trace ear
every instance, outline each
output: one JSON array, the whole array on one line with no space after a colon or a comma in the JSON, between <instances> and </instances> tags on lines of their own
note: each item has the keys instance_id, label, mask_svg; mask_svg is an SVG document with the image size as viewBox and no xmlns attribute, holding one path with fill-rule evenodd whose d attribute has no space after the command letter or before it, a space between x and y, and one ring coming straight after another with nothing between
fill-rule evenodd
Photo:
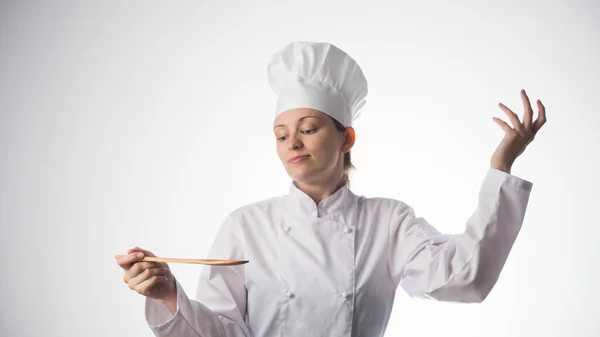
<instances>
[{"instance_id":1,"label":"ear","mask_svg":"<svg viewBox=\"0 0 600 337\"><path fill-rule=\"evenodd\" d=\"M344 142L342 145L341 151L345 153L350 151L354 144L356 139L355 130L351 127L347 127L345 131Z\"/></svg>"}]
</instances>

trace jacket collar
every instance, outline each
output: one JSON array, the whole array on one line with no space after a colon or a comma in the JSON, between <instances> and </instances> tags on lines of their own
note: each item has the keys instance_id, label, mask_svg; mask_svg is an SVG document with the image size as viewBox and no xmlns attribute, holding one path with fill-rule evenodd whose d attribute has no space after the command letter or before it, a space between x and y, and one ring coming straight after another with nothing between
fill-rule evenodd
<instances>
[{"instance_id":1,"label":"jacket collar","mask_svg":"<svg viewBox=\"0 0 600 337\"><path fill-rule=\"evenodd\" d=\"M324 199L317 205L311 197L298 188L295 182L292 182L289 188L289 193L287 199L287 210L297 217L306 218L338 218L339 213L343 213L346 209L349 202L351 202L349 195L350 191L347 183L345 184L332 194Z\"/></svg>"}]
</instances>

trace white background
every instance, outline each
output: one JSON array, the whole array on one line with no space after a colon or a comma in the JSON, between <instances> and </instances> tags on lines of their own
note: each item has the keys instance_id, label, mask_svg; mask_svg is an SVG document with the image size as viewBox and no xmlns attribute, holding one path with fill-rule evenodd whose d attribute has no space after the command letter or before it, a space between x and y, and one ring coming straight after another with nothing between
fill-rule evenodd
<instances>
[{"instance_id":1,"label":"white background","mask_svg":"<svg viewBox=\"0 0 600 337\"><path fill-rule=\"evenodd\" d=\"M343 1L46 1L2 1L0 9L0 287L0 336L152 336L144 320L143 297L128 289L113 256L137 245L169 257L204 258L223 218L238 206L286 193L290 181L276 155L272 124L276 99L266 81L266 62L273 52L292 40L333 42L357 60L371 84L367 106L355 125L358 138L352 155L357 169L352 176L352 189L358 194L402 199L443 232L459 232L476 205L478 189L489 166L489 159L504 133L492 120L493 115L508 120L496 104L501 101L522 116L519 89L526 88L533 104L539 97L547 106L548 122L513 168L513 174L534 183L523 229L495 288L483 304L464 305L413 300L399 291L386 336L597 336L600 332L596 305L600 300L596 286L600 254L597 247L599 194L599 151L600 5L595 1L463 1L450 5L443 1ZM189 294L194 294L199 266L172 265L173 271Z\"/></svg>"}]
</instances>

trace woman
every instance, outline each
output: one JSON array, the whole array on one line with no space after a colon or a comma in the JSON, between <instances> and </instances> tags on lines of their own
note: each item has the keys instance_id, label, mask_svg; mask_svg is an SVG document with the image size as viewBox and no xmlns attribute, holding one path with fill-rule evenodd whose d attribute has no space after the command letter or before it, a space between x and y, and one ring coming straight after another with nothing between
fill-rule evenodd
<instances>
[{"instance_id":1,"label":"woman","mask_svg":"<svg viewBox=\"0 0 600 337\"><path fill-rule=\"evenodd\" d=\"M261 201L235 210L224 220L210 252L210 258L250 260L248 264L230 267L205 267L199 282L196 300L189 298L166 264L139 261L144 255L155 256L150 252L136 247L117 260L125 272L124 280L130 288L146 296L146 319L155 336L381 336L386 329L398 284L410 295L445 301L482 302L496 282L522 224L532 186L529 182L510 174L511 166L546 121L544 107L538 99L539 118L533 123L533 113L526 94L521 92L525 112L522 124L516 114L500 103L514 127L499 119L493 118L505 131L505 136L491 158L491 166L481 186L478 205L467 222L465 232L454 235L443 235L401 201L383 198L367 198L355 195L348 187L348 171L352 166L349 155L356 138L352 123L365 102L367 82L360 68L352 58L333 45L324 43L294 42L279 50L270 61L268 71L270 85L278 97L274 128L278 155L292 180L288 195Z\"/></svg>"}]
</instances>

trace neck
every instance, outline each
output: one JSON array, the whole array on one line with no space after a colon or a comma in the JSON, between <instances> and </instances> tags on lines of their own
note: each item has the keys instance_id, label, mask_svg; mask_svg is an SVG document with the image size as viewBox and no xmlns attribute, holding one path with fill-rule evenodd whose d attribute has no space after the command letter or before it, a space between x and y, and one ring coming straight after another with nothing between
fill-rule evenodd
<instances>
[{"instance_id":1,"label":"neck","mask_svg":"<svg viewBox=\"0 0 600 337\"><path fill-rule=\"evenodd\" d=\"M302 191L312 198L315 203L317 204L324 199L333 194L347 183L347 177L345 173L342 173L342 176L335 179L330 179L329 182L316 184L304 183L295 182L296 186Z\"/></svg>"}]
</instances>

